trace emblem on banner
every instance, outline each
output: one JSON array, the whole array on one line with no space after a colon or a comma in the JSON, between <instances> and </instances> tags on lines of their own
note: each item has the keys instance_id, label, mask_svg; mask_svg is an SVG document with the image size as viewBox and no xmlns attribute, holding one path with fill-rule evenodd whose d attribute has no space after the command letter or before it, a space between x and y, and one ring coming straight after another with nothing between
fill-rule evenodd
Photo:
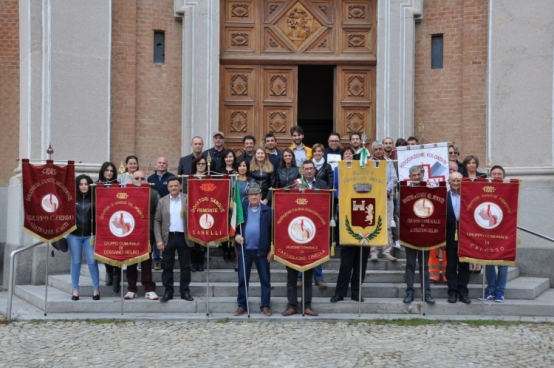
<instances>
[{"instance_id":1,"label":"emblem on banner","mask_svg":"<svg viewBox=\"0 0 554 368\"><path fill-rule=\"evenodd\" d=\"M353 186L356 193L370 193L372 189L372 185L368 183L358 183L360 184L356 184Z\"/></svg>"},{"instance_id":2,"label":"emblem on banner","mask_svg":"<svg viewBox=\"0 0 554 368\"><path fill-rule=\"evenodd\" d=\"M132 215L125 211L117 211L110 217L109 226L111 232L114 236L119 237L124 237L132 233L134 229L135 225L135 221Z\"/></svg>"},{"instance_id":3,"label":"emblem on banner","mask_svg":"<svg viewBox=\"0 0 554 368\"><path fill-rule=\"evenodd\" d=\"M213 191L216 189L216 185L215 185L212 183L205 183L199 186L202 191L208 192Z\"/></svg>"},{"instance_id":4,"label":"emblem on banner","mask_svg":"<svg viewBox=\"0 0 554 368\"><path fill-rule=\"evenodd\" d=\"M296 242L300 244L305 244L311 242L315 238L316 234L316 227L312 220L307 217L301 216L293 219L290 223L288 227L288 233L291 238Z\"/></svg>"},{"instance_id":5,"label":"emblem on banner","mask_svg":"<svg viewBox=\"0 0 554 368\"><path fill-rule=\"evenodd\" d=\"M207 230L213 227L215 221L214 220L213 216L212 216L209 214L205 214L200 217L199 222L200 226L204 229Z\"/></svg>"},{"instance_id":6,"label":"emblem on banner","mask_svg":"<svg viewBox=\"0 0 554 368\"><path fill-rule=\"evenodd\" d=\"M364 228L370 226L374 226L375 222L375 198L353 198L352 201L351 218L352 216L352 225L357 226Z\"/></svg>"},{"instance_id":7,"label":"emblem on banner","mask_svg":"<svg viewBox=\"0 0 554 368\"><path fill-rule=\"evenodd\" d=\"M477 224L481 227L485 229L492 229L498 226L502 221L503 217L503 213L501 209L497 204L490 202L485 202L476 207L474 214L474 218Z\"/></svg>"},{"instance_id":8,"label":"emblem on banner","mask_svg":"<svg viewBox=\"0 0 554 368\"><path fill-rule=\"evenodd\" d=\"M434 207L433 203L429 200L425 198L421 198L414 203L413 208L414 214L420 218L427 218L431 216L434 212Z\"/></svg>"},{"instance_id":9,"label":"emblem on banner","mask_svg":"<svg viewBox=\"0 0 554 368\"><path fill-rule=\"evenodd\" d=\"M59 200L56 195L50 193L44 196L41 201L41 205L44 211L51 213L55 212L58 209L59 205Z\"/></svg>"}]
</instances>

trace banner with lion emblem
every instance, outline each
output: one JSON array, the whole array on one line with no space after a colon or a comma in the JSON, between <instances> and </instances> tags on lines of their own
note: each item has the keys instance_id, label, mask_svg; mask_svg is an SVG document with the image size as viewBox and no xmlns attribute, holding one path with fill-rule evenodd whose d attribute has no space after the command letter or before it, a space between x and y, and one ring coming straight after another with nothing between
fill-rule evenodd
<instances>
[{"instance_id":1,"label":"banner with lion emblem","mask_svg":"<svg viewBox=\"0 0 554 368\"><path fill-rule=\"evenodd\" d=\"M459 225L459 245L458 254L460 261L491 265L503 265L514 266L516 258L518 202L520 184L518 179L514 179L509 182L486 182L482 181L472 182L463 181L461 189L461 205Z\"/></svg>"},{"instance_id":2,"label":"banner with lion emblem","mask_svg":"<svg viewBox=\"0 0 554 368\"><path fill-rule=\"evenodd\" d=\"M340 245L368 246L384 246L388 244L387 233L387 199L386 162L369 160L366 167L361 167L359 161L342 161L338 163L338 175L339 207Z\"/></svg>"},{"instance_id":3,"label":"banner with lion emblem","mask_svg":"<svg viewBox=\"0 0 554 368\"><path fill-rule=\"evenodd\" d=\"M97 184L96 191L96 242L94 258L109 265L120 267L135 264L148 259L150 251L149 235L150 231L149 226L150 187L144 183L141 187L120 187L117 183L107 187L103 184Z\"/></svg>"},{"instance_id":4,"label":"banner with lion emblem","mask_svg":"<svg viewBox=\"0 0 554 368\"><path fill-rule=\"evenodd\" d=\"M274 254L275 260L294 269L302 272L310 269L329 260L330 218L331 191L306 190L302 191L294 190L274 190Z\"/></svg>"}]
</instances>

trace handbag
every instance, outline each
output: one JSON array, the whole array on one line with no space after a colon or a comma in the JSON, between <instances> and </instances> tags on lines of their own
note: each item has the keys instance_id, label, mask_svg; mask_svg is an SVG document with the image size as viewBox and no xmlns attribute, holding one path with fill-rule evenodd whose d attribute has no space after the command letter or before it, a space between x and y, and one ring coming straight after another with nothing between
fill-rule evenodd
<instances>
[{"instance_id":1,"label":"handbag","mask_svg":"<svg viewBox=\"0 0 554 368\"><path fill-rule=\"evenodd\" d=\"M68 251L68 247L66 238L64 237L55 242L51 243L53 247L59 251L64 252L64 253Z\"/></svg>"}]
</instances>

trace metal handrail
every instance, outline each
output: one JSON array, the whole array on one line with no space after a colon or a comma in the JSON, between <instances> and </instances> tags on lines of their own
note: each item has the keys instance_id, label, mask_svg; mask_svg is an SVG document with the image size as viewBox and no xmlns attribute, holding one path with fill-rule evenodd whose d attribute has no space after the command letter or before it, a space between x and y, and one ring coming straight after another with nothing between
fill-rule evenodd
<instances>
[{"instance_id":1,"label":"metal handrail","mask_svg":"<svg viewBox=\"0 0 554 368\"><path fill-rule=\"evenodd\" d=\"M38 242L29 246L22 248L16 250L11 253L10 258L10 263L9 276L8 287L9 289L6 314L7 321L10 322L11 320L13 295L15 287L15 259L18 254L33 248L45 242Z\"/></svg>"},{"instance_id":2,"label":"metal handrail","mask_svg":"<svg viewBox=\"0 0 554 368\"><path fill-rule=\"evenodd\" d=\"M554 242L554 238L549 237L533 231L522 227L521 226L517 226L517 228L523 231L541 238L547 240L551 242Z\"/></svg>"}]
</instances>

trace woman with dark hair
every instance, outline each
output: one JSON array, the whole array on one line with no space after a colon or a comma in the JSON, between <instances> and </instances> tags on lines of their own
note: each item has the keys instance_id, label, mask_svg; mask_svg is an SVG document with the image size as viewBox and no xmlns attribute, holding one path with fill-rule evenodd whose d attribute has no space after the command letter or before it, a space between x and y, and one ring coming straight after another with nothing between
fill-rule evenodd
<instances>
[{"instance_id":1,"label":"woman with dark hair","mask_svg":"<svg viewBox=\"0 0 554 368\"><path fill-rule=\"evenodd\" d=\"M246 158L239 158L236 164L236 169L238 173L237 181L238 185L239 195L242 206L244 209L248 205L248 201L246 192L249 185L252 181L250 174L249 167L250 166ZM238 272L238 261L236 257L237 252L236 250L236 246L235 242L233 246L234 250L236 263L235 266L235 272Z\"/></svg>"},{"instance_id":2,"label":"woman with dark hair","mask_svg":"<svg viewBox=\"0 0 554 368\"><path fill-rule=\"evenodd\" d=\"M463 176L468 178L472 181L476 181L478 178L482 178L487 177L485 173L478 172L477 169L479 166L479 159L474 155L470 155L465 157L463 161L463 165L466 171L466 175L462 174Z\"/></svg>"},{"instance_id":3,"label":"woman with dark hair","mask_svg":"<svg viewBox=\"0 0 554 368\"><path fill-rule=\"evenodd\" d=\"M451 144L448 147L448 155L449 163L451 162L456 164L457 166L457 172L461 173L463 177L467 177L467 172L464 166L461 162L458 161L459 152L458 148L455 145Z\"/></svg>"},{"instance_id":4,"label":"woman with dark hair","mask_svg":"<svg viewBox=\"0 0 554 368\"><path fill-rule=\"evenodd\" d=\"M312 160L316 169L315 179L320 179L326 182L328 190L333 188L333 170L330 164L325 161L324 155L325 147L321 143L317 143L312 146L312 152L313 156Z\"/></svg>"},{"instance_id":5,"label":"woman with dark hair","mask_svg":"<svg viewBox=\"0 0 554 368\"><path fill-rule=\"evenodd\" d=\"M76 301L79 300L79 282L83 251L84 251L93 285L93 300L100 300L99 285L99 274L97 261L94 258L94 248L90 242L93 231L93 214L91 198L91 189L90 185L94 182L88 175L79 175L76 179L77 194L76 199L76 229L66 237L71 260L71 264L70 271L72 283L72 300Z\"/></svg>"},{"instance_id":6,"label":"woman with dark hair","mask_svg":"<svg viewBox=\"0 0 554 368\"><path fill-rule=\"evenodd\" d=\"M126 157L125 162L125 167L126 165L125 172L120 176L119 180L120 184L133 184L133 173L139 170L138 158L134 155L130 155Z\"/></svg>"},{"instance_id":7,"label":"woman with dark hair","mask_svg":"<svg viewBox=\"0 0 554 368\"><path fill-rule=\"evenodd\" d=\"M250 164L250 173L253 180L257 182L260 186L262 190L262 199L261 203L270 206L271 200L271 196L268 189L275 186L274 180L274 170L273 166L269 160L264 148L259 146L255 151L254 156Z\"/></svg>"},{"instance_id":8,"label":"woman with dark hair","mask_svg":"<svg viewBox=\"0 0 554 368\"><path fill-rule=\"evenodd\" d=\"M236 160L236 156L233 150L224 150L223 155L223 160L225 164L225 169L223 173L230 174L228 175L236 174L235 165ZM227 241L222 243L223 255L223 259L234 259L234 249L232 246L232 241ZM235 176L230 176L230 198L233 198L234 191L236 178ZM230 210L230 216L232 214Z\"/></svg>"},{"instance_id":9,"label":"woman with dark hair","mask_svg":"<svg viewBox=\"0 0 554 368\"><path fill-rule=\"evenodd\" d=\"M300 177L299 169L296 165L295 157L293 151L289 148L285 148L282 152L280 161L280 165L276 172L275 179L275 184L276 188L284 188L289 187L293 185L295 180Z\"/></svg>"},{"instance_id":10,"label":"woman with dark hair","mask_svg":"<svg viewBox=\"0 0 554 368\"><path fill-rule=\"evenodd\" d=\"M204 259L205 249L202 245L195 243L193 248L191 250L191 271L193 272L197 271L202 272L204 271L203 263L204 265ZM192 160L192 167L193 175L197 178L203 178L207 171L207 161L205 157L201 156Z\"/></svg>"},{"instance_id":11,"label":"woman with dark hair","mask_svg":"<svg viewBox=\"0 0 554 368\"><path fill-rule=\"evenodd\" d=\"M111 162L104 162L101 167L99 174L99 179L96 183L104 183L105 185L109 185L118 181L117 171L115 165ZM106 276L106 286L114 285L112 289L115 293L119 293L120 289L121 275L121 268L105 264Z\"/></svg>"}]
</instances>

